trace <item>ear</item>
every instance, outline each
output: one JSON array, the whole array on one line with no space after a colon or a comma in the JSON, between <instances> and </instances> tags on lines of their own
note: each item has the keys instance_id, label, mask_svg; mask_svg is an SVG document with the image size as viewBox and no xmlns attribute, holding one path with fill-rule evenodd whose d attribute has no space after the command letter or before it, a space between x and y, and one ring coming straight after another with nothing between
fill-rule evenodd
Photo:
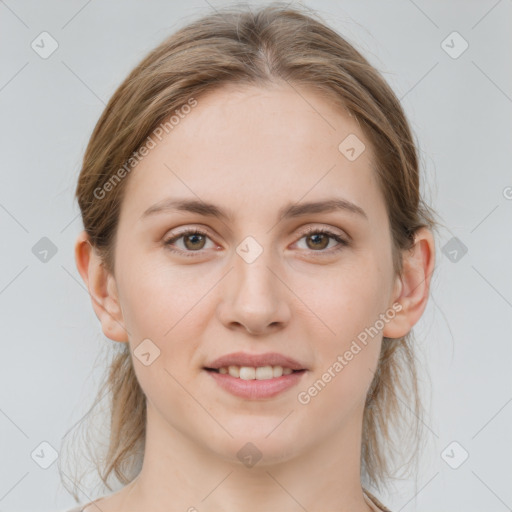
<instances>
[{"instance_id":1,"label":"ear","mask_svg":"<svg viewBox=\"0 0 512 512\"><path fill-rule=\"evenodd\" d=\"M399 338L407 335L422 315L428 301L431 278L434 269L435 259L435 243L431 231L426 228L420 228L415 234L415 241L414 246L403 254L403 268L402 275L396 278L392 303L396 312L398 303L401 305L401 310L397 312L394 318L388 322L383 330L383 336L390 338Z\"/></svg>"},{"instance_id":2,"label":"ear","mask_svg":"<svg viewBox=\"0 0 512 512\"><path fill-rule=\"evenodd\" d=\"M82 231L77 237L75 245L75 259L77 268L89 291L93 308L97 316L101 323L103 332L108 338L114 341L124 342L128 342L128 334L124 325L121 307L118 298L117 288L114 277L106 270L102 261L97 251L92 245L86 232Z\"/></svg>"}]
</instances>

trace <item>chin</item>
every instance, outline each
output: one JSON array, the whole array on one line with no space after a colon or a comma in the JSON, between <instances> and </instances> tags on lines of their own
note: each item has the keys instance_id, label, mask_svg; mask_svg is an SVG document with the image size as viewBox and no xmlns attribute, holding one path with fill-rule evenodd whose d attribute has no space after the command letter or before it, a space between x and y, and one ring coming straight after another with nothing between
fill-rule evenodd
<instances>
[{"instance_id":1,"label":"chin","mask_svg":"<svg viewBox=\"0 0 512 512\"><path fill-rule=\"evenodd\" d=\"M276 427L282 419L278 421L265 421L265 428L254 425L254 417L252 417L252 425L237 431L226 428L234 438L230 438L227 434L222 433L213 440L211 437L205 441L209 448L214 450L217 455L228 462L236 462L247 467L257 464L259 466L267 466L285 462L297 456L300 449L296 439L285 430L279 431L282 426Z\"/></svg>"}]
</instances>

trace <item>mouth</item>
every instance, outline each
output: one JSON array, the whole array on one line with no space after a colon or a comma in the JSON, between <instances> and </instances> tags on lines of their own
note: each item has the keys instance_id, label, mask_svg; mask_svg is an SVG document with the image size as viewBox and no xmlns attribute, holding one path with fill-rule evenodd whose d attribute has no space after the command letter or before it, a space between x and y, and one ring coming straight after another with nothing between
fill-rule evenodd
<instances>
[{"instance_id":1,"label":"mouth","mask_svg":"<svg viewBox=\"0 0 512 512\"><path fill-rule=\"evenodd\" d=\"M228 367L213 368L205 367L203 369L221 389L239 398L250 400L265 400L276 396L297 385L306 373L307 369L293 370L290 368L273 366L257 367L246 367L230 366Z\"/></svg>"},{"instance_id":2,"label":"mouth","mask_svg":"<svg viewBox=\"0 0 512 512\"><path fill-rule=\"evenodd\" d=\"M245 380L269 380L296 373L303 373L307 370L303 369L294 370L290 368L276 365L277 366L272 366L252 367L231 365L227 367L213 368L204 367L203 369L209 372L213 372L219 374L228 375L234 378Z\"/></svg>"}]
</instances>

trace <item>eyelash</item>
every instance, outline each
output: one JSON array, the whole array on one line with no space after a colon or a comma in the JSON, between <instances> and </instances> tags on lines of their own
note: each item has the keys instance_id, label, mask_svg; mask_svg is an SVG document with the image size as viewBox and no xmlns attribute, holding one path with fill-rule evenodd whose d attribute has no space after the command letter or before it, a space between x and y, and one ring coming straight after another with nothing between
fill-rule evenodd
<instances>
[{"instance_id":1,"label":"eyelash","mask_svg":"<svg viewBox=\"0 0 512 512\"><path fill-rule=\"evenodd\" d=\"M317 253L321 256L325 254L330 254L335 253L350 245L349 243L337 234L325 228L308 228L299 239L310 236L314 234L324 234L338 242L340 244L332 250L323 250L319 251L309 250L313 253ZM202 250L194 251L188 251L178 250L172 247L172 244L183 237L196 234L210 238L208 233L198 228L194 228L182 232L164 241L164 245L172 252L188 257L195 257L201 254Z\"/></svg>"}]
</instances>

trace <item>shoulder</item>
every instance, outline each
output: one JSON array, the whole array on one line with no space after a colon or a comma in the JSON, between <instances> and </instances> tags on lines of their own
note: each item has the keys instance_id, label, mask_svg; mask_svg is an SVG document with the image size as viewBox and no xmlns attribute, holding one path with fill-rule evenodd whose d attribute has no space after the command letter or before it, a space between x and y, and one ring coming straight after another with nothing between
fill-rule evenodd
<instances>
[{"instance_id":1,"label":"shoulder","mask_svg":"<svg viewBox=\"0 0 512 512\"><path fill-rule=\"evenodd\" d=\"M367 490L363 489L364 494L367 499L368 503L373 509L376 512L392 512L384 505L371 493Z\"/></svg>"}]
</instances>

